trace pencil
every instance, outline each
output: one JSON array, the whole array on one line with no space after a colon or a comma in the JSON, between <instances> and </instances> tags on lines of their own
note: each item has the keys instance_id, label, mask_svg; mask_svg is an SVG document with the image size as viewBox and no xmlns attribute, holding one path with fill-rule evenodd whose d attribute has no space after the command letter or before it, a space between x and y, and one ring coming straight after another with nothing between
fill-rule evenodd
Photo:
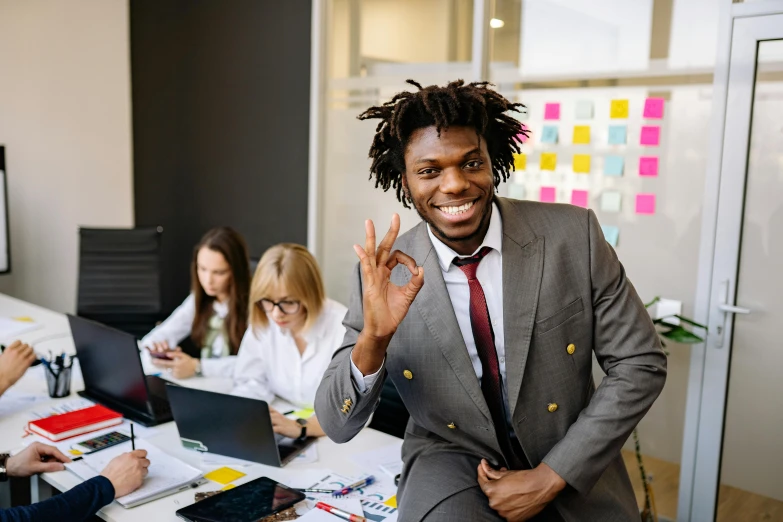
<instances>
[{"instance_id":1,"label":"pencil","mask_svg":"<svg viewBox=\"0 0 783 522\"><path fill-rule=\"evenodd\" d=\"M132 450L135 451L135 444L134 427L132 423L130 427L131 435Z\"/></svg>"}]
</instances>

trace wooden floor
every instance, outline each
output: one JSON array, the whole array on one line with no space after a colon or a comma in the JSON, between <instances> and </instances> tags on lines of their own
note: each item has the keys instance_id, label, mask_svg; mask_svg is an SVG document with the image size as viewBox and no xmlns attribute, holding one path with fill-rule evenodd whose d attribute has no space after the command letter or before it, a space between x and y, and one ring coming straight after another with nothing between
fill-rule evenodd
<instances>
[{"instance_id":1,"label":"wooden floor","mask_svg":"<svg viewBox=\"0 0 783 522\"><path fill-rule=\"evenodd\" d=\"M722 485L720 489L717 522L783 522L783 502L732 487ZM679 465L650 457L644 457L644 464L648 475L653 475L653 493L658 515L672 520L676 519L678 493L679 483ZM623 450L623 457L634 487L639 507L643 506L644 500L643 489L636 459L633 452Z\"/></svg>"}]
</instances>

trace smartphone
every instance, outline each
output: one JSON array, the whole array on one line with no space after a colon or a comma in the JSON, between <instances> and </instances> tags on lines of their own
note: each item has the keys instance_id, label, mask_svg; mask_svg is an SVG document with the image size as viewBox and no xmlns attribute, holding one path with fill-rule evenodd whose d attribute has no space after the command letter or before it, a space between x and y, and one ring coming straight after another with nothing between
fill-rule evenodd
<instances>
[{"instance_id":1,"label":"smartphone","mask_svg":"<svg viewBox=\"0 0 783 522\"><path fill-rule=\"evenodd\" d=\"M172 360L172 357L166 352L161 352L152 350L148 348L147 347L148 353L149 351L150 356L157 359Z\"/></svg>"}]
</instances>

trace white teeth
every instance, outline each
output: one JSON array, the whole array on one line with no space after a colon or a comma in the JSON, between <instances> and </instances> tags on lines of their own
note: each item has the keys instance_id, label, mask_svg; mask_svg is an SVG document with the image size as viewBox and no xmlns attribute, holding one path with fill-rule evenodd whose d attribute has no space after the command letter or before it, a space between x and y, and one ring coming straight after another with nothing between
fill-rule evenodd
<instances>
[{"instance_id":1,"label":"white teeth","mask_svg":"<svg viewBox=\"0 0 783 522\"><path fill-rule=\"evenodd\" d=\"M470 202L457 207L453 206L445 207L439 207L442 211L449 214L454 215L460 214L468 210L473 206L473 202Z\"/></svg>"}]
</instances>

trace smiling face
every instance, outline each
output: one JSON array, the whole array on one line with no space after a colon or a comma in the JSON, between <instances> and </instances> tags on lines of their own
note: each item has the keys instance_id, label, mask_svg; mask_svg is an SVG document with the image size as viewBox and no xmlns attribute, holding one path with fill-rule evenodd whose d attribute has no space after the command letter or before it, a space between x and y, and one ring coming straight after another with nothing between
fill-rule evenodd
<instances>
[{"instance_id":1,"label":"smiling face","mask_svg":"<svg viewBox=\"0 0 783 522\"><path fill-rule=\"evenodd\" d=\"M445 244L461 255L471 255L481 244L488 229L494 193L494 177L486 143L472 127L456 126L442 129L439 137L435 125L415 130L411 135L404 155L405 169L403 176L403 185L421 218L429 224L435 236Z\"/></svg>"}]
</instances>

